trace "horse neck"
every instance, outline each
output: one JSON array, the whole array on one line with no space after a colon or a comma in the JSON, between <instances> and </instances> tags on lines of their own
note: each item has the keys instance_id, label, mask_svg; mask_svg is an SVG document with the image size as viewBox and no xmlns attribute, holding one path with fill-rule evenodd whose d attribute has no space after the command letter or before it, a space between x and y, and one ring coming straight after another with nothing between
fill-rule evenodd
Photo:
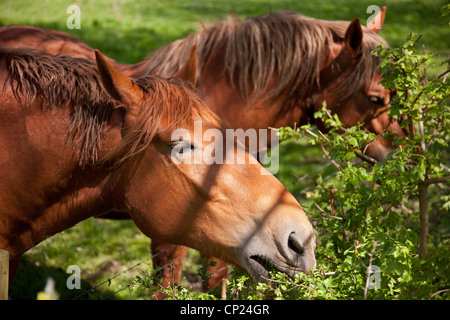
<instances>
[{"instance_id":1,"label":"horse neck","mask_svg":"<svg viewBox=\"0 0 450 320\"><path fill-rule=\"evenodd\" d=\"M21 256L28 250L44 240L60 232L65 230L90 217L99 214L109 211L109 205L103 197L101 188L95 187L83 187L73 191L72 193L66 195L54 203L34 212L30 212L26 215L15 217L8 221L10 229L4 230L0 230L0 234L6 235L6 239L0 235L0 247L8 251L10 255L11 268L10 272L11 280L14 276Z\"/></svg>"},{"instance_id":2,"label":"horse neck","mask_svg":"<svg viewBox=\"0 0 450 320\"><path fill-rule=\"evenodd\" d=\"M51 112L44 112L29 105L25 111L23 107L14 105L14 99L8 106L14 116L10 117L6 114L0 120L4 125L0 133L0 138L8 136L8 140L0 139L1 145L5 151L0 156L0 175L3 179L0 183L0 247L8 250L13 258L18 257L31 247L51 236L91 216L103 213L110 209L111 203L107 187L110 173L102 169L84 168L80 166L67 138L67 110L57 109Z\"/></svg>"},{"instance_id":3,"label":"horse neck","mask_svg":"<svg viewBox=\"0 0 450 320\"><path fill-rule=\"evenodd\" d=\"M61 198L53 204L47 206L43 211L43 216L47 216L47 218L54 222L55 227L54 232L56 233L72 226L77 223L90 217L102 214L112 209L110 197L106 191L106 187L109 176L102 178L97 178L89 181L75 182L69 182L76 186L62 191L59 196ZM80 175L89 176L90 172L81 172Z\"/></svg>"},{"instance_id":4,"label":"horse neck","mask_svg":"<svg viewBox=\"0 0 450 320\"><path fill-rule=\"evenodd\" d=\"M29 249L46 239L73 226L78 223L92 216L110 211L108 203L102 195L102 189L98 187L92 187L86 186L75 190L63 196L60 195L60 199L41 208L37 207L35 212L31 211L24 215L12 217L8 222L10 229L3 230L0 226L0 247L8 251L10 255L10 282L14 278L21 256ZM7 238L1 237L2 233ZM4 218L8 219L7 214Z\"/></svg>"}]
</instances>

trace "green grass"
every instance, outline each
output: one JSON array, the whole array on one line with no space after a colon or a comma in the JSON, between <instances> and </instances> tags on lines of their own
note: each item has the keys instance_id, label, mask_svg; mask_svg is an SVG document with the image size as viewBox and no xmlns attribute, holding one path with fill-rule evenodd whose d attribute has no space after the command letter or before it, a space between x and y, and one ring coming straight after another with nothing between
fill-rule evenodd
<instances>
[{"instance_id":1,"label":"green grass","mask_svg":"<svg viewBox=\"0 0 450 320\"><path fill-rule=\"evenodd\" d=\"M447 18L441 17L440 8L447 2L438 0L393 0L389 1L357 0L336 1L332 0L273 1L265 0L238 1L206 0L187 1L177 0L168 1L158 0L76 1L81 8L81 30L67 30L66 23L68 16L66 9L70 2L54 0L2 0L0 4L0 25L25 24L61 30L76 36L111 57L124 63L135 63L145 58L152 51L163 45L194 32L200 26L200 22L216 22L232 12L242 18L253 15L261 15L281 9L294 10L316 18L335 20L350 20L358 16L364 24L368 16L365 9L370 5L388 6L385 24L381 34L392 46L398 46L404 41L410 32L423 33L422 43L431 51L448 59L450 32ZM146 295L133 291L129 286L136 272L152 269L144 263L131 270L127 270L151 256L149 249L149 239L142 235L131 221L116 221L89 219L43 242L24 255L20 268L10 292L12 299L35 299L37 293L44 288L47 277L51 276L56 280L57 288L63 299L70 299L78 296L88 289L101 284L96 290L82 295L79 299L145 299ZM282 143L280 154L280 169L277 176L302 204L306 204L305 196L314 173L320 172L324 176L330 175L335 171L322 156L320 149L300 143ZM68 290L65 285L67 266L75 264L82 269L82 290ZM198 269L197 262L199 254L191 250L184 269L194 274ZM437 73L440 67L436 67L432 72Z\"/></svg>"},{"instance_id":2,"label":"green grass","mask_svg":"<svg viewBox=\"0 0 450 320\"><path fill-rule=\"evenodd\" d=\"M65 12L70 2L54 0L35 1L31 0L3 0L0 4L0 25L26 24L62 30L80 38L93 47L101 49L106 54L120 61L134 63L144 58L153 50L176 39L184 37L198 28L200 21L214 22L233 12L242 18L252 15L261 15L273 11L284 9L294 10L316 18L335 20L350 20L358 16L364 24L370 14L365 13L368 5L387 5L388 9L385 25L381 35L394 46L399 46L410 32L424 33L423 42L430 51L440 54L448 53L448 41L450 34L449 28L445 26L449 18L441 17L440 10L446 1L442 0L424 0L420 1L408 0L375 1L371 0L349 0L337 2L332 0L318 1L314 0L294 1L266 1L255 0L247 1L231 0L227 1L211 0L200 0L192 1L174 0L170 1L156 0L143 1L129 0L109 1L105 0L95 1L77 1L81 9L81 30L68 30L65 23L70 15Z\"/></svg>"},{"instance_id":3,"label":"green grass","mask_svg":"<svg viewBox=\"0 0 450 320\"><path fill-rule=\"evenodd\" d=\"M129 298L129 292L126 288L131 282L139 268L135 268L127 272L124 271L150 257L149 245L150 240L141 233L135 226L132 221L116 221L95 219L91 218L43 242L28 252L22 259L16 278L10 291L10 296L14 299L35 299L37 292L43 290L47 277L53 277L56 282L56 289L61 295L61 299L73 299L94 286L107 281L111 276L124 272L120 277L106 283L93 292L82 295L79 299L96 298L106 298L110 296L114 298ZM76 265L80 267L82 281L81 290L69 290L66 286L66 280L71 274L66 273L67 267L71 265ZM118 296L113 295L119 290Z\"/></svg>"}]
</instances>

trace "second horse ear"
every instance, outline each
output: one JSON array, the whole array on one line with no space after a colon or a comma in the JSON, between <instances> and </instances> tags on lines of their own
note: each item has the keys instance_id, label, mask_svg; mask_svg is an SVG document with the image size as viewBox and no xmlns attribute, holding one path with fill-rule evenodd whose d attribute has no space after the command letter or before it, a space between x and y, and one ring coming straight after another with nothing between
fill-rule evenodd
<instances>
[{"instance_id":1,"label":"second horse ear","mask_svg":"<svg viewBox=\"0 0 450 320\"><path fill-rule=\"evenodd\" d=\"M345 41L345 46L350 55L355 59L360 55L362 47L363 35L362 26L361 28L360 22L358 18L355 18L350 24L346 31L345 36L344 43Z\"/></svg>"},{"instance_id":2,"label":"second horse ear","mask_svg":"<svg viewBox=\"0 0 450 320\"><path fill-rule=\"evenodd\" d=\"M191 48L186 62L180 69L175 76L179 78L187 81L191 83L194 87L196 86L197 78L197 70L198 60L197 55L196 44L193 44Z\"/></svg>"}]
</instances>

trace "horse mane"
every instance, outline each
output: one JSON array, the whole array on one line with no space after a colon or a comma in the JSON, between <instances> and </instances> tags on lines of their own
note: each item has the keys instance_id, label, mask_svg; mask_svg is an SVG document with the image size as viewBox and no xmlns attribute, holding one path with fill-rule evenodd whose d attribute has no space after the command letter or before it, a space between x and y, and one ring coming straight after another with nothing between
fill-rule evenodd
<instances>
[{"instance_id":1,"label":"horse mane","mask_svg":"<svg viewBox=\"0 0 450 320\"><path fill-rule=\"evenodd\" d=\"M212 26L205 27L199 32L184 39L176 41L154 52L147 61L147 72L153 74L170 75L180 68L192 44L196 42L199 58L198 71L200 75L208 59L216 49L221 48L224 52L224 63L223 70L229 71L230 83L237 79L238 90L249 107L261 97L267 103L271 103L283 96L289 97L293 94L301 98L307 96L314 86L318 86L320 81L320 64L330 55L332 42L343 41L349 21L331 21L314 19L292 11L280 11L260 17L251 17L241 21L235 16L229 16L224 20ZM362 54L353 71L335 91L344 99L365 85L373 77L380 60L370 54L380 44L387 43L374 32L364 27L364 32L362 48ZM274 76L277 80L275 84L269 88L269 83Z\"/></svg>"},{"instance_id":2,"label":"horse mane","mask_svg":"<svg viewBox=\"0 0 450 320\"><path fill-rule=\"evenodd\" d=\"M115 105L106 92L102 87L98 72L93 63L87 60L61 56L54 56L45 52L26 48L15 49L9 48L0 48L0 68L7 72L3 90L9 85L15 98L20 102L27 104L35 100L39 100L42 110L51 110L57 106L74 108L69 127L68 139L72 139L73 144L78 152L78 161L82 163L95 162L98 158L98 150L104 129Z\"/></svg>"},{"instance_id":3,"label":"horse mane","mask_svg":"<svg viewBox=\"0 0 450 320\"><path fill-rule=\"evenodd\" d=\"M100 159L100 152L101 142L106 133L105 129L114 108L122 107L120 102L113 100L103 87L95 63L84 59L64 56L54 56L46 52L24 48L16 49L0 47L0 71L6 72L6 79L1 90L6 91L8 84L14 96L18 101L27 104L35 100L39 101L42 110L51 110L56 107L69 107L72 111L67 139L71 140L78 157L79 165L91 165L101 162L113 160L119 163L129 157L138 153L148 146L157 132L163 130L170 130L174 127L188 124L192 116L197 116L208 121L220 121L202 103L196 94L191 85L180 79L175 78L167 79L157 76L149 76L134 80L137 85L146 93L140 113L131 128L126 128L129 133L124 137L122 142L104 158ZM119 158L110 159L112 155Z\"/></svg>"}]
</instances>

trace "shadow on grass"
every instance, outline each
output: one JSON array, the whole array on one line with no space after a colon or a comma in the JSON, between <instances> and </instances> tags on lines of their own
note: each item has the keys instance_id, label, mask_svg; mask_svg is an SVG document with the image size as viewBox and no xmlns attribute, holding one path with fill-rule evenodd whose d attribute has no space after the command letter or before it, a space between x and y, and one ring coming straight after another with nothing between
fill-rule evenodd
<instances>
[{"instance_id":1,"label":"shadow on grass","mask_svg":"<svg viewBox=\"0 0 450 320\"><path fill-rule=\"evenodd\" d=\"M9 295L12 300L36 300L38 292L43 291L47 282L47 278L52 277L55 281L55 289L60 295L60 299L71 299L75 297L80 290L69 290L66 285L67 278L71 275L61 268L47 266L39 262L33 261L26 257L22 257L19 268L11 287L9 291ZM90 288L90 285L84 281L81 280L82 290Z\"/></svg>"},{"instance_id":2,"label":"shadow on grass","mask_svg":"<svg viewBox=\"0 0 450 320\"><path fill-rule=\"evenodd\" d=\"M55 279L55 289L60 294L59 300L95 300L108 298L109 299L117 299L114 290L109 290L107 285L102 286L101 291L93 290L89 291L95 284L89 282L83 279L83 273L81 274L80 289L68 289L66 284L67 280L73 273L67 273L63 268L44 265L46 264L41 261L35 260L23 255L19 268L11 287L9 291L9 295L12 300L36 300L38 293L44 290L48 277Z\"/></svg>"}]
</instances>

